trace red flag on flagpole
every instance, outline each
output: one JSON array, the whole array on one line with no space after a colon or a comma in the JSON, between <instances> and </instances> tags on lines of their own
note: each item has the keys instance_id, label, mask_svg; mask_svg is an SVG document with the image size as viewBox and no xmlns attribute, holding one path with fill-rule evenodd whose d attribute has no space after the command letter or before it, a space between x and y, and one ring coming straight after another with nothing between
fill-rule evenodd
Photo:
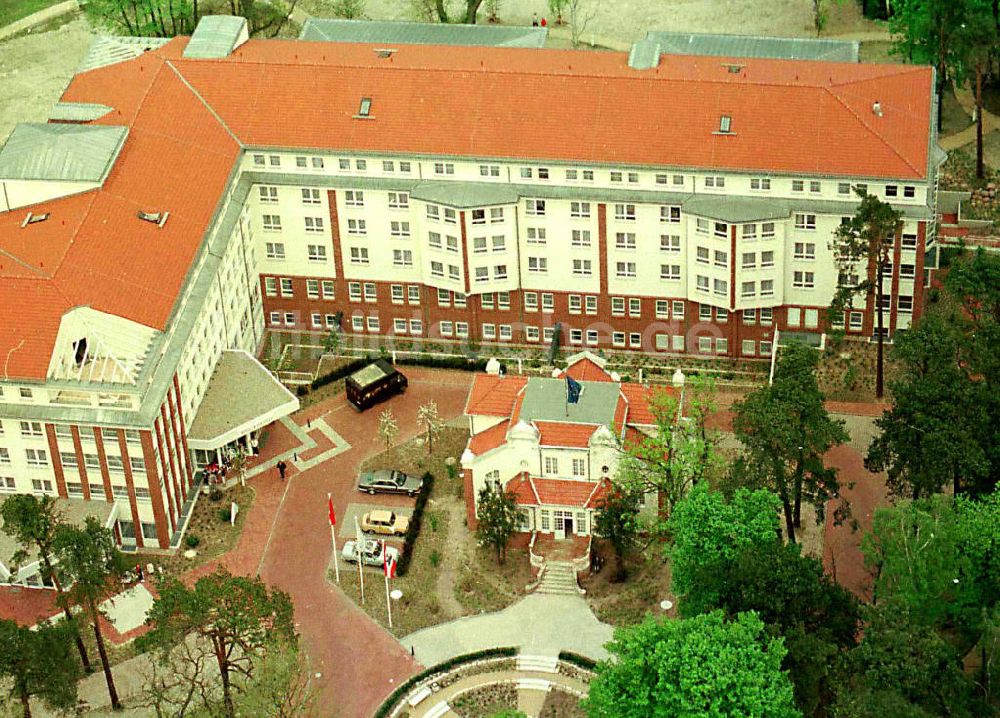
<instances>
[{"instance_id":1,"label":"red flag on flagpole","mask_svg":"<svg viewBox=\"0 0 1000 718\"><path fill-rule=\"evenodd\" d=\"M396 578L396 561L394 557L392 557L385 553L383 570L384 568L384 575L388 578Z\"/></svg>"},{"instance_id":2,"label":"red flag on flagpole","mask_svg":"<svg viewBox=\"0 0 1000 718\"><path fill-rule=\"evenodd\" d=\"M329 522L331 526L336 526L336 518L332 497L328 499L328 510Z\"/></svg>"}]
</instances>

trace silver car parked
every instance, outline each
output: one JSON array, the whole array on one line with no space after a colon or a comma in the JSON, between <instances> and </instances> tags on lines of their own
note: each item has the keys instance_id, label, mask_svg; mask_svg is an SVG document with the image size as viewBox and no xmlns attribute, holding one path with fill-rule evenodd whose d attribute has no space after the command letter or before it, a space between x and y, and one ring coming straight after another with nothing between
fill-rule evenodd
<instances>
[{"instance_id":1,"label":"silver car parked","mask_svg":"<svg viewBox=\"0 0 1000 718\"><path fill-rule=\"evenodd\" d=\"M383 553L384 542L367 539L361 543L360 557L363 565L382 567L385 561L386 555L394 561L398 561L399 553L395 547L385 546L385 552ZM353 563L358 561L359 552L357 541L353 540L347 542L342 550L342 557L345 561Z\"/></svg>"},{"instance_id":2,"label":"silver car parked","mask_svg":"<svg viewBox=\"0 0 1000 718\"><path fill-rule=\"evenodd\" d=\"M423 479L411 476L397 470L384 469L371 472L362 472L359 476L357 489L371 494L380 493L405 493L412 497L417 495L423 487Z\"/></svg>"}]
</instances>

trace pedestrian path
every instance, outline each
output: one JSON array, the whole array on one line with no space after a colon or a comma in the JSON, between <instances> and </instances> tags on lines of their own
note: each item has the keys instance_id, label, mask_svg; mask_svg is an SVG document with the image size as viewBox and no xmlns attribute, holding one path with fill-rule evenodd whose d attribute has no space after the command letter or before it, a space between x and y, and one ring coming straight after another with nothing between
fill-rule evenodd
<instances>
[{"instance_id":1,"label":"pedestrian path","mask_svg":"<svg viewBox=\"0 0 1000 718\"><path fill-rule=\"evenodd\" d=\"M556 656L563 650L572 651L599 661L608 655L604 645L612 639L613 628L597 619L584 599L578 595L542 594L536 593L527 596L517 603L499 612L465 617L414 632L399 640L408 651L412 648L415 658L427 667L460 655L498 646L517 646L522 653L533 655Z\"/></svg>"},{"instance_id":2,"label":"pedestrian path","mask_svg":"<svg viewBox=\"0 0 1000 718\"><path fill-rule=\"evenodd\" d=\"M299 441L298 445L247 470L246 478L251 478L275 469L279 461L284 461L295 467L299 472L303 472L325 462L334 457L351 449L351 445L322 418L311 420L308 429L298 424L288 417L283 417L278 421ZM331 448L307 459L300 459L299 456L318 446L317 441L309 435L309 431L319 431L333 444Z\"/></svg>"},{"instance_id":3,"label":"pedestrian path","mask_svg":"<svg viewBox=\"0 0 1000 718\"><path fill-rule=\"evenodd\" d=\"M940 146L946 151L959 148L976 140L976 124L974 123L962 131L939 139ZM959 87L955 85L955 97L965 112L974 117L975 105L975 96L969 87ZM983 113L983 132L984 136L993 130L1000 129L1000 118L984 108Z\"/></svg>"},{"instance_id":4,"label":"pedestrian path","mask_svg":"<svg viewBox=\"0 0 1000 718\"><path fill-rule=\"evenodd\" d=\"M50 20L75 11L79 9L78 0L66 0L57 4L41 10L8 25L0 28L0 40L10 37Z\"/></svg>"}]
</instances>

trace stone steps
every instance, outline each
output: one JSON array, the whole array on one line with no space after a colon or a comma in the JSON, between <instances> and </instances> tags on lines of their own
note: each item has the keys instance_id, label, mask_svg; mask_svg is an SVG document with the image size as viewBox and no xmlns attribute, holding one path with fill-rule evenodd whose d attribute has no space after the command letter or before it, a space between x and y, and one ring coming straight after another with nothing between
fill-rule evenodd
<instances>
[{"instance_id":1,"label":"stone steps","mask_svg":"<svg viewBox=\"0 0 1000 718\"><path fill-rule=\"evenodd\" d=\"M558 661L557 657L551 656L525 655L518 655L517 662L517 670L525 672L554 673L558 673Z\"/></svg>"},{"instance_id":2,"label":"stone steps","mask_svg":"<svg viewBox=\"0 0 1000 718\"><path fill-rule=\"evenodd\" d=\"M566 562L548 562L541 582L536 591L536 593L562 595L580 595L575 569L572 563Z\"/></svg>"}]
</instances>

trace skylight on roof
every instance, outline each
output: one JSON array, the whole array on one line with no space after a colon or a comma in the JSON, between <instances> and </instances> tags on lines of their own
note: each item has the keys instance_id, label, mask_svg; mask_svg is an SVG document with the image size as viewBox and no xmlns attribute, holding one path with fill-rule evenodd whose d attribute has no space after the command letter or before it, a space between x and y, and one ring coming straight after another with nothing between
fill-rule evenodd
<instances>
[{"instance_id":1,"label":"skylight on roof","mask_svg":"<svg viewBox=\"0 0 1000 718\"><path fill-rule=\"evenodd\" d=\"M163 227L169 216L169 212L146 212L141 210L137 212L137 217L141 220Z\"/></svg>"},{"instance_id":2,"label":"skylight on roof","mask_svg":"<svg viewBox=\"0 0 1000 718\"><path fill-rule=\"evenodd\" d=\"M377 57L381 59L386 59L391 57L397 50L393 48L375 48L374 51Z\"/></svg>"},{"instance_id":3,"label":"skylight on roof","mask_svg":"<svg viewBox=\"0 0 1000 718\"><path fill-rule=\"evenodd\" d=\"M719 132L725 134L731 133L731 117L723 114L720 118Z\"/></svg>"},{"instance_id":4,"label":"skylight on roof","mask_svg":"<svg viewBox=\"0 0 1000 718\"><path fill-rule=\"evenodd\" d=\"M360 101L358 112L356 117L361 118L371 118L372 99L369 97L362 97Z\"/></svg>"},{"instance_id":5,"label":"skylight on roof","mask_svg":"<svg viewBox=\"0 0 1000 718\"><path fill-rule=\"evenodd\" d=\"M35 214L29 212L22 222L21 227L23 228L31 224L42 222L48 219L51 213Z\"/></svg>"}]
</instances>

